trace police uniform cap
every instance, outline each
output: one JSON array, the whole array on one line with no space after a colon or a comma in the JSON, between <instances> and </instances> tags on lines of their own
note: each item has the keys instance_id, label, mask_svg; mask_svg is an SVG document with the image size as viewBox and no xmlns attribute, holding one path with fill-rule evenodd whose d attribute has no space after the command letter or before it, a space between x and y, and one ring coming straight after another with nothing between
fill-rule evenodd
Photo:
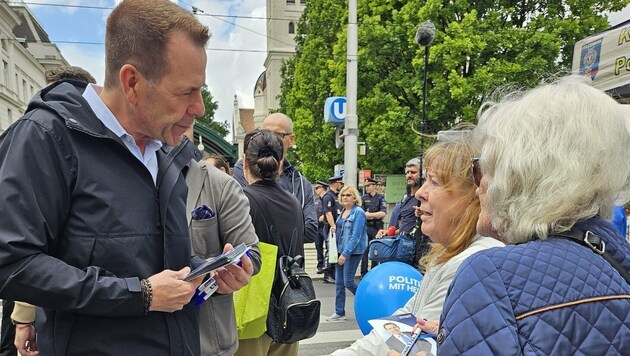
<instances>
[{"instance_id":1,"label":"police uniform cap","mask_svg":"<svg viewBox=\"0 0 630 356\"><path fill-rule=\"evenodd\" d=\"M315 184L317 187L318 185L324 187L324 188L328 188L329 186L329 184L321 180L317 180L316 179Z\"/></svg>"},{"instance_id":2,"label":"police uniform cap","mask_svg":"<svg viewBox=\"0 0 630 356\"><path fill-rule=\"evenodd\" d=\"M331 183L335 182L340 181L344 178L343 177L342 175L337 175L339 176L335 176L328 178L328 182Z\"/></svg>"},{"instance_id":3,"label":"police uniform cap","mask_svg":"<svg viewBox=\"0 0 630 356\"><path fill-rule=\"evenodd\" d=\"M377 180L372 178L367 177L369 178L365 178L364 185L376 184L380 184L381 183Z\"/></svg>"}]
</instances>

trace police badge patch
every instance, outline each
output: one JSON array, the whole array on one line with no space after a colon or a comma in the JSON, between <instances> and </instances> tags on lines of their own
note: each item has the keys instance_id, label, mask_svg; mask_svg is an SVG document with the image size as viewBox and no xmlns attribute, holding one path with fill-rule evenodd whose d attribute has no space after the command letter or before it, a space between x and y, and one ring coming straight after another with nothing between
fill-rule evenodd
<instances>
[{"instance_id":1,"label":"police badge patch","mask_svg":"<svg viewBox=\"0 0 630 356\"><path fill-rule=\"evenodd\" d=\"M584 45L582 47L580 59L580 67L579 74L584 75L589 75L593 81L598 73L601 49L603 38L597 40Z\"/></svg>"}]
</instances>

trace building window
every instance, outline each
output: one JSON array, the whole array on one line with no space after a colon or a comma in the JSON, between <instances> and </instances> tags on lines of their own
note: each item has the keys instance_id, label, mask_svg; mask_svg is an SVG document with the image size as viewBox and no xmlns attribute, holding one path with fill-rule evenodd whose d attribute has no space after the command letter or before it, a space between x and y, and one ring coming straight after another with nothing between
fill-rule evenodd
<instances>
[{"instance_id":1,"label":"building window","mask_svg":"<svg viewBox=\"0 0 630 356\"><path fill-rule=\"evenodd\" d=\"M22 89L23 99L24 101L28 101L29 97L28 96L27 89L27 85L26 80L22 80Z\"/></svg>"},{"instance_id":2,"label":"building window","mask_svg":"<svg viewBox=\"0 0 630 356\"><path fill-rule=\"evenodd\" d=\"M7 110L8 125L11 125L13 121L13 114L11 109L9 107Z\"/></svg>"},{"instance_id":3,"label":"building window","mask_svg":"<svg viewBox=\"0 0 630 356\"><path fill-rule=\"evenodd\" d=\"M286 0L286 3L289 4L295 4L295 0Z\"/></svg>"},{"instance_id":4,"label":"building window","mask_svg":"<svg viewBox=\"0 0 630 356\"><path fill-rule=\"evenodd\" d=\"M306 4L306 0L300 0L300 4L305 5Z\"/></svg>"},{"instance_id":5,"label":"building window","mask_svg":"<svg viewBox=\"0 0 630 356\"><path fill-rule=\"evenodd\" d=\"M293 22L289 22L288 26L288 30L289 34L294 34L295 32L295 24Z\"/></svg>"},{"instance_id":6,"label":"building window","mask_svg":"<svg viewBox=\"0 0 630 356\"><path fill-rule=\"evenodd\" d=\"M3 61L3 69L2 67L3 72L3 76L2 81L3 79L3 84L6 86L8 86L8 75L9 77L8 68L8 63L5 61Z\"/></svg>"}]
</instances>

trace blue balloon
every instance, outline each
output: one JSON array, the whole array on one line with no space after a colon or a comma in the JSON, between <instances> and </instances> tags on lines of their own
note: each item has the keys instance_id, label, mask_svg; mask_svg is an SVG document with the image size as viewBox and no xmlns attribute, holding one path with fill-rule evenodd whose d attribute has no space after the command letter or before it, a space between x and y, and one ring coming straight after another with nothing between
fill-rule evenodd
<instances>
[{"instance_id":1,"label":"blue balloon","mask_svg":"<svg viewBox=\"0 0 630 356\"><path fill-rule=\"evenodd\" d=\"M419 289L420 284L423 278L421 273L417 269L405 263L392 261L379 264L376 268L370 270L360 282L357 289L354 302L354 308L357 322L361 330L364 335L368 334L372 328L368 320L381 318L390 315L399 308L403 307L406 303Z\"/></svg>"}]
</instances>

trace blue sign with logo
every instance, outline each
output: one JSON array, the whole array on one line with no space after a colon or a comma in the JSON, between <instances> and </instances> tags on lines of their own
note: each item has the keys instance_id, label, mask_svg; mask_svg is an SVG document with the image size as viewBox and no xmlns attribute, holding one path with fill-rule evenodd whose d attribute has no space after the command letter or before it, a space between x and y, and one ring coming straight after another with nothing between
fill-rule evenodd
<instances>
[{"instance_id":1,"label":"blue sign with logo","mask_svg":"<svg viewBox=\"0 0 630 356\"><path fill-rule=\"evenodd\" d=\"M580 61L580 67L579 74L588 75L594 80L599 70L599 64L602 44L603 38L594 41L582 46Z\"/></svg>"},{"instance_id":2,"label":"blue sign with logo","mask_svg":"<svg viewBox=\"0 0 630 356\"><path fill-rule=\"evenodd\" d=\"M324 109L324 119L327 124L338 126L344 124L347 111L347 101L345 97L330 97L326 99Z\"/></svg>"}]
</instances>

